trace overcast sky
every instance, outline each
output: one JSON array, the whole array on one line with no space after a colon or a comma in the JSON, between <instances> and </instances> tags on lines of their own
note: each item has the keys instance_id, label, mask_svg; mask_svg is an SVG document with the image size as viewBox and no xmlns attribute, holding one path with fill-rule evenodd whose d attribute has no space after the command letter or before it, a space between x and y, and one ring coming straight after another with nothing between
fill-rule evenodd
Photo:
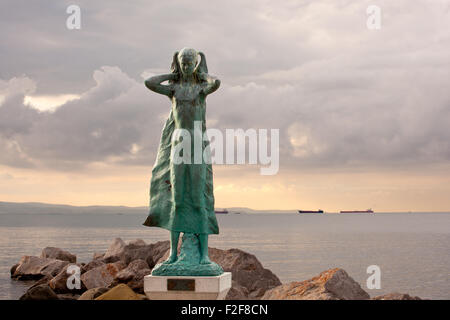
<instances>
[{"instance_id":1,"label":"overcast sky","mask_svg":"<svg viewBox=\"0 0 450 320\"><path fill-rule=\"evenodd\" d=\"M406 210L450 210L450 17L450 0L390 0L202 1L1 1L0 6L0 201L37 201L57 203L147 205L151 166L155 159L162 127L170 109L170 100L146 90L143 79L153 74L169 72L172 54L187 45L205 53L210 73L222 79L221 89L207 97L207 126L217 128L280 128L280 170L276 176L260 176L258 166L214 166L216 202L218 206L246 206L255 208L339 210L343 209ZM66 7L76 3L81 9L81 30L68 30ZM366 25L368 5L381 7L381 30L369 30Z\"/></svg>"}]
</instances>

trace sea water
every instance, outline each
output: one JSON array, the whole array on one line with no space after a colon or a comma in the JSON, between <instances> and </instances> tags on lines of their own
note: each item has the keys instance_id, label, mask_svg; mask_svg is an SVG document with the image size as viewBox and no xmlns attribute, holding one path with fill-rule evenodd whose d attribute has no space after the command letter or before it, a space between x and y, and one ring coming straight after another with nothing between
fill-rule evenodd
<instances>
[{"instance_id":1,"label":"sea water","mask_svg":"<svg viewBox=\"0 0 450 320\"><path fill-rule=\"evenodd\" d=\"M372 297L395 291L430 299L450 299L450 213L396 213L352 214L230 214L218 215L220 234L209 236L210 246L223 249L238 248L255 255L264 266L276 274L283 283L308 279L327 269L338 267L345 269ZM10 279L9 269L24 255L40 255L42 249L47 246L59 247L77 255L77 262L87 262L91 260L94 252L105 252L114 238L119 237L126 241L140 238L148 243L169 239L169 231L141 226L146 216L140 214L0 214L0 299L18 299L33 282L18 281ZM367 267L377 265L381 271L381 289L368 289L366 285L368 276Z\"/></svg>"}]
</instances>

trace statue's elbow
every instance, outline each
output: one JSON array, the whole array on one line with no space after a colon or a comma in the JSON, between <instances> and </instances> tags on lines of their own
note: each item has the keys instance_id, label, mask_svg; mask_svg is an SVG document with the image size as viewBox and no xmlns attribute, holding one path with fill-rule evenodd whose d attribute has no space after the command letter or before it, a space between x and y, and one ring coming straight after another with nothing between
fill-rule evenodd
<instances>
[{"instance_id":1,"label":"statue's elbow","mask_svg":"<svg viewBox=\"0 0 450 320\"><path fill-rule=\"evenodd\" d=\"M221 82L219 79L218 79L215 80L215 86L217 90L220 86Z\"/></svg>"},{"instance_id":2,"label":"statue's elbow","mask_svg":"<svg viewBox=\"0 0 450 320\"><path fill-rule=\"evenodd\" d=\"M153 90L155 87L155 83L156 82L152 81L152 79L149 79L145 80L145 85L148 89Z\"/></svg>"}]
</instances>

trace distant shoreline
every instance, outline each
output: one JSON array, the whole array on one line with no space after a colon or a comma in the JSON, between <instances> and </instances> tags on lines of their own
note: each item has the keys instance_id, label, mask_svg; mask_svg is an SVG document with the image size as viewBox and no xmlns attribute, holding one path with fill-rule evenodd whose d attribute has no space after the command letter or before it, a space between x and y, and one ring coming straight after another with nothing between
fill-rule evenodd
<instances>
[{"instance_id":1,"label":"distant shoreline","mask_svg":"<svg viewBox=\"0 0 450 320\"><path fill-rule=\"evenodd\" d=\"M148 212L148 206L140 206L136 207L124 206L117 206L97 205L79 206L63 204L53 204L37 202L8 202L0 201L0 214L96 214L140 214ZM298 214L297 209L287 210L276 210L278 209L260 210L243 207L228 207L227 210L231 213L258 214ZM450 213L450 211L375 211L375 214L398 213L409 213L413 214L420 213ZM325 213L336 214L342 214L335 211L325 211Z\"/></svg>"}]
</instances>

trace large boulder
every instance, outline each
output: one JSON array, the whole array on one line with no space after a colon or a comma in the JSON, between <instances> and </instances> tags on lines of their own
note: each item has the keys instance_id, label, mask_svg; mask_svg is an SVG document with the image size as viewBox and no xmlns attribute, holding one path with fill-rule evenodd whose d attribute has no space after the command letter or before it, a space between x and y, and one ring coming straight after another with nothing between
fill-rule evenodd
<instances>
[{"instance_id":1,"label":"large boulder","mask_svg":"<svg viewBox=\"0 0 450 320\"><path fill-rule=\"evenodd\" d=\"M232 249L224 250L213 248L209 248L209 253L210 259L220 265L225 272L231 272L234 285L234 289L229 292L226 299L232 299L232 296L236 294L236 290L239 292L244 294L248 292L247 298L254 299L260 298L266 291L275 287L281 285L279 278L269 270L264 268L257 258L253 255L238 249ZM239 296L243 298L241 293Z\"/></svg>"},{"instance_id":2,"label":"large boulder","mask_svg":"<svg viewBox=\"0 0 450 320\"><path fill-rule=\"evenodd\" d=\"M81 275L81 280L86 289L90 289L100 287L109 287L113 282L115 277L118 272L126 267L122 262L118 261L119 262L105 264L90 270L86 272Z\"/></svg>"},{"instance_id":3,"label":"large boulder","mask_svg":"<svg viewBox=\"0 0 450 320\"><path fill-rule=\"evenodd\" d=\"M119 284L98 297L94 299L97 300L142 300L145 298L141 295L139 295L135 293L132 289L125 284Z\"/></svg>"},{"instance_id":4,"label":"large boulder","mask_svg":"<svg viewBox=\"0 0 450 320\"><path fill-rule=\"evenodd\" d=\"M124 248L120 256L120 261L128 265L131 261L138 260L144 260L148 264L153 264L153 244L148 245L139 243L128 243Z\"/></svg>"},{"instance_id":5,"label":"large boulder","mask_svg":"<svg viewBox=\"0 0 450 320\"><path fill-rule=\"evenodd\" d=\"M53 291L58 294L62 294L66 293L71 294L75 294L79 293L84 290L83 289L82 283L80 283L80 287L79 289L75 288L71 289L67 286L67 281L70 276L72 276L72 272L68 272L68 268L75 265L75 266L79 267L81 272L81 266L79 265L74 264L70 264L68 265L67 265L62 269L60 273L59 273L48 282L48 284Z\"/></svg>"},{"instance_id":6,"label":"large boulder","mask_svg":"<svg viewBox=\"0 0 450 320\"><path fill-rule=\"evenodd\" d=\"M127 284L130 288L139 293L144 294L144 276L151 274L151 270L148 265L147 262L141 259L138 259L133 261L124 269L118 272L115 276L115 280L113 285L123 283Z\"/></svg>"},{"instance_id":7,"label":"large boulder","mask_svg":"<svg viewBox=\"0 0 450 320\"><path fill-rule=\"evenodd\" d=\"M41 254L41 258L47 258L60 260L65 261L72 263L76 263L76 255L70 253L70 252L62 250L62 249L54 247L47 247L43 249Z\"/></svg>"},{"instance_id":8,"label":"large boulder","mask_svg":"<svg viewBox=\"0 0 450 320\"><path fill-rule=\"evenodd\" d=\"M28 288L28 290L32 288L33 287L44 284L47 285L52 278L53 280L53 276L46 274L48 275L46 275L35 282Z\"/></svg>"},{"instance_id":9,"label":"large boulder","mask_svg":"<svg viewBox=\"0 0 450 320\"><path fill-rule=\"evenodd\" d=\"M105 255L105 253L95 252L94 252L93 256L93 260L99 259L103 259Z\"/></svg>"},{"instance_id":10,"label":"large boulder","mask_svg":"<svg viewBox=\"0 0 450 320\"><path fill-rule=\"evenodd\" d=\"M107 251L103 257L104 262L115 262L119 260L120 260L120 255L122 252L126 244L121 238L115 238L113 242L110 246Z\"/></svg>"},{"instance_id":11,"label":"large boulder","mask_svg":"<svg viewBox=\"0 0 450 320\"><path fill-rule=\"evenodd\" d=\"M140 239L136 239L131 241L130 240L129 245L140 246L145 246L146 244L144 240Z\"/></svg>"},{"instance_id":12,"label":"large boulder","mask_svg":"<svg viewBox=\"0 0 450 320\"><path fill-rule=\"evenodd\" d=\"M228 300L247 300L249 296L249 291L244 287L240 285L234 280L232 280L232 285L225 299Z\"/></svg>"},{"instance_id":13,"label":"large boulder","mask_svg":"<svg viewBox=\"0 0 450 320\"><path fill-rule=\"evenodd\" d=\"M300 282L293 282L281 285L266 292L262 298L264 300L365 300L370 299L369 294L362 289L360 285L349 276L343 269L335 268L323 272L314 278Z\"/></svg>"},{"instance_id":14,"label":"large boulder","mask_svg":"<svg viewBox=\"0 0 450 320\"><path fill-rule=\"evenodd\" d=\"M58 297L54 291L46 284L39 284L41 285L34 286L28 289L26 293L19 298L19 300L58 300Z\"/></svg>"},{"instance_id":15,"label":"large boulder","mask_svg":"<svg viewBox=\"0 0 450 320\"><path fill-rule=\"evenodd\" d=\"M23 256L16 267L11 269L11 277L20 280L36 280L41 278L46 275L55 276L70 262L55 259L43 258L38 257L34 256Z\"/></svg>"},{"instance_id":16,"label":"large boulder","mask_svg":"<svg viewBox=\"0 0 450 320\"><path fill-rule=\"evenodd\" d=\"M10 275L12 276L15 272L17 268L19 265L19 263L18 263L14 265L10 268Z\"/></svg>"},{"instance_id":17,"label":"large boulder","mask_svg":"<svg viewBox=\"0 0 450 320\"><path fill-rule=\"evenodd\" d=\"M109 248L105 254L102 259L104 262L109 263L120 261L127 265L132 261L140 259L146 261L150 268L153 268L162 255L163 256L170 246L169 241L162 241L147 245L143 240L139 239L132 241L127 244L120 238L116 238Z\"/></svg>"},{"instance_id":18,"label":"large boulder","mask_svg":"<svg viewBox=\"0 0 450 320\"><path fill-rule=\"evenodd\" d=\"M77 299L79 300L93 300L104 293L108 291L109 289L104 287L101 287L97 288L93 288L86 291Z\"/></svg>"},{"instance_id":19,"label":"large boulder","mask_svg":"<svg viewBox=\"0 0 450 320\"><path fill-rule=\"evenodd\" d=\"M81 273L84 273L88 271L101 266L105 265L107 264L103 261L99 259L95 259L86 264L81 267Z\"/></svg>"},{"instance_id":20,"label":"large boulder","mask_svg":"<svg viewBox=\"0 0 450 320\"><path fill-rule=\"evenodd\" d=\"M371 299L372 300L423 300L419 297L415 296L411 296L408 294L395 292L393 293L386 294L378 296L377 296Z\"/></svg>"},{"instance_id":21,"label":"large boulder","mask_svg":"<svg viewBox=\"0 0 450 320\"><path fill-rule=\"evenodd\" d=\"M146 260L150 268L153 268L157 263L161 262L161 259L166 256L167 257L163 260L167 259L169 252L170 246L170 242L168 241L160 241L153 244L150 244L151 248L151 254ZM179 243L179 249L181 246L181 240Z\"/></svg>"}]
</instances>

